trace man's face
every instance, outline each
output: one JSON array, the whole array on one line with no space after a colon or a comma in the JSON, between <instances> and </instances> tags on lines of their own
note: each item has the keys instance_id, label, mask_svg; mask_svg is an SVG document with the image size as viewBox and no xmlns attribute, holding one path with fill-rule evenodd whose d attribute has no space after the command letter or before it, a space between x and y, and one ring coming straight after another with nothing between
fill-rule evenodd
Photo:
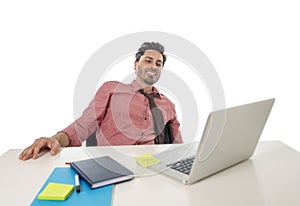
<instances>
[{"instance_id":1,"label":"man's face","mask_svg":"<svg viewBox=\"0 0 300 206\"><path fill-rule=\"evenodd\" d=\"M152 85L157 82L160 76L162 68L163 68L163 58L161 54L157 51L153 50L146 50L143 56L142 55L139 61L134 63L134 68L136 71L136 81L143 86L148 86Z\"/></svg>"}]
</instances>

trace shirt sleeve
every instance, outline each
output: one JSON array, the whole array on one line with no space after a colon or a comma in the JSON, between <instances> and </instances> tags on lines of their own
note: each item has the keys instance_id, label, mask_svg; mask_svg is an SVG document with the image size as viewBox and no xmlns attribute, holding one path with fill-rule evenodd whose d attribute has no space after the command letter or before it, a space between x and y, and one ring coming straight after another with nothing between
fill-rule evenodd
<instances>
[{"instance_id":1,"label":"shirt sleeve","mask_svg":"<svg viewBox=\"0 0 300 206\"><path fill-rule=\"evenodd\" d=\"M175 122L174 120L171 124L170 123L173 134L173 138L174 138L173 142L174 144L177 143L183 143L181 132L179 128L179 121L178 123L177 118Z\"/></svg>"},{"instance_id":2,"label":"shirt sleeve","mask_svg":"<svg viewBox=\"0 0 300 206\"><path fill-rule=\"evenodd\" d=\"M97 130L103 119L106 113L106 109L107 109L112 92L118 84L118 82L106 82L99 88L94 97L88 106L83 112L82 115L71 124L60 132L67 134L70 143L69 146L81 146L83 141L85 141L91 134Z\"/></svg>"},{"instance_id":3,"label":"shirt sleeve","mask_svg":"<svg viewBox=\"0 0 300 206\"><path fill-rule=\"evenodd\" d=\"M175 111L175 106L173 103L172 110L173 115L172 115L174 118L170 120L170 126L172 130L173 137L173 141L174 145L176 143L183 143L183 141L180 129L180 124L178 120L177 121L176 109Z\"/></svg>"}]
</instances>

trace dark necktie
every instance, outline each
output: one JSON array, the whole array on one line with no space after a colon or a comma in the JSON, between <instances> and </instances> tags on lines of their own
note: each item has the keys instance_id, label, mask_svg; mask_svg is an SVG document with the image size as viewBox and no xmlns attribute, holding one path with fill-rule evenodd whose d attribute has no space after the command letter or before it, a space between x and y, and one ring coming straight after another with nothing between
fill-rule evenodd
<instances>
[{"instance_id":1,"label":"dark necktie","mask_svg":"<svg viewBox=\"0 0 300 206\"><path fill-rule=\"evenodd\" d=\"M159 96L159 94L149 93L150 94L145 93L143 89L140 89L139 92L143 94L149 100L150 108L154 124L155 136L155 144L164 144L164 120L162 112L156 105L154 100L154 96L155 97Z\"/></svg>"}]
</instances>

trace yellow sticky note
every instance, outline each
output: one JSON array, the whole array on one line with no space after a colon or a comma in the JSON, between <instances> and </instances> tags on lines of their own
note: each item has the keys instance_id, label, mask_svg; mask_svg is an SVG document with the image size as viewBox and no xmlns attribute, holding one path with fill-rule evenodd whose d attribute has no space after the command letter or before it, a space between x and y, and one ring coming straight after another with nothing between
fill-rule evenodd
<instances>
[{"instance_id":1,"label":"yellow sticky note","mask_svg":"<svg viewBox=\"0 0 300 206\"><path fill-rule=\"evenodd\" d=\"M73 191L74 189L74 185L70 184L63 184L59 183L49 182L48 184L38 196L38 199L41 200L64 200L68 198Z\"/></svg>"},{"instance_id":2,"label":"yellow sticky note","mask_svg":"<svg viewBox=\"0 0 300 206\"><path fill-rule=\"evenodd\" d=\"M144 167L148 167L152 165L154 165L160 163L160 161L152 156L151 154L143 154L145 155L138 156L134 158L138 164L139 162L139 164Z\"/></svg>"}]
</instances>

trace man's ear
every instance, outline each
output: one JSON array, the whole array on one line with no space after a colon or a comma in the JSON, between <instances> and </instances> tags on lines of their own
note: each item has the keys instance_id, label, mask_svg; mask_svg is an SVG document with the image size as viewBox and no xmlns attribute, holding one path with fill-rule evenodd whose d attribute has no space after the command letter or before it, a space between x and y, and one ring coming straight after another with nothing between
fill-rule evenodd
<instances>
[{"instance_id":1,"label":"man's ear","mask_svg":"<svg viewBox=\"0 0 300 206\"><path fill-rule=\"evenodd\" d=\"M134 64L134 70L137 70L138 68L138 61L135 61Z\"/></svg>"}]
</instances>

